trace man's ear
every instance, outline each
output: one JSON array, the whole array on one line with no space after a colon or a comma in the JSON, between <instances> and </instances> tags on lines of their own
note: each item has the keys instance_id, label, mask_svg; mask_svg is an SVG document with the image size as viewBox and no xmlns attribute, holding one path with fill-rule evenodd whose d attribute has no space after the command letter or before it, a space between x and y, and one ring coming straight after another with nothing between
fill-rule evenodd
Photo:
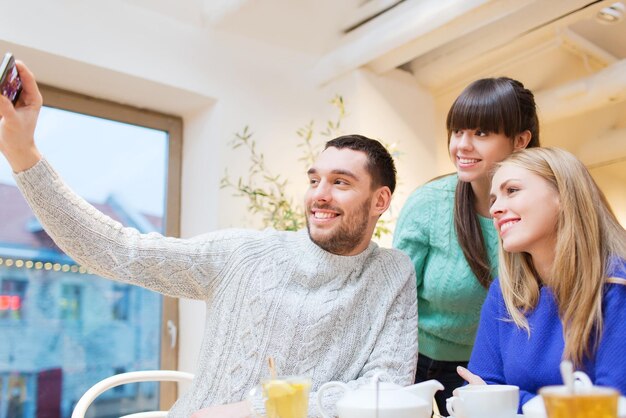
<instances>
[{"instance_id":1,"label":"man's ear","mask_svg":"<svg viewBox=\"0 0 626 418\"><path fill-rule=\"evenodd\" d=\"M371 208L372 212L372 216L380 216L389 208L392 196L392 194L388 186L383 186L378 188L374 194L374 198L372 202L372 206Z\"/></svg>"},{"instance_id":2,"label":"man's ear","mask_svg":"<svg viewBox=\"0 0 626 418\"><path fill-rule=\"evenodd\" d=\"M514 151L519 151L525 149L528 145L532 137L532 133L528 130L526 130L514 137Z\"/></svg>"}]
</instances>

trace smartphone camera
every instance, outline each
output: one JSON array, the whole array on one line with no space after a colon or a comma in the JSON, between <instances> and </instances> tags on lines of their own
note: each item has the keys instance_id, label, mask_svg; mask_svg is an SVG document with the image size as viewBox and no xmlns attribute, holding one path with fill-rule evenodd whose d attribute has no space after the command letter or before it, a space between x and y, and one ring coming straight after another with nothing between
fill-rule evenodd
<instances>
[{"instance_id":1,"label":"smartphone camera","mask_svg":"<svg viewBox=\"0 0 626 418\"><path fill-rule=\"evenodd\" d=\"M15 60L12 54L8 51L5 55L0 68L0 93L9 99L15 105L22 90L22 82L20 78L15 64Z\"/></svg>"}]
</instances>

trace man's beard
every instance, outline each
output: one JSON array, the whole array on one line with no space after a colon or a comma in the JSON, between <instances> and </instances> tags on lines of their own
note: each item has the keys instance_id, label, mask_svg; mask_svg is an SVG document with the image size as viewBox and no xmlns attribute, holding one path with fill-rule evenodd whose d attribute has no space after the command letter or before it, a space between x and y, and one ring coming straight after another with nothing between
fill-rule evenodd
<instances>
[{"instance_id":1,"label":"man's beard","mask_svg":"<svg viewBox=\"0 0 626 418\"><path fill-rule=\"evenodd\" d=\"M309 216L306 216L306 223L309 236L314 243L323 249L331 253L339 255L344 255L349 253L359 245L363 239L368 224L369 216L369 210L372 199L371 197L364 202L352 216L352 219L348 222L343 222L333 231L331 235L315 238L311 234ZM343 215L342 211L334 209L329 205L313 205L314 208L335 210Z\"/></svg>"}]
</instances>

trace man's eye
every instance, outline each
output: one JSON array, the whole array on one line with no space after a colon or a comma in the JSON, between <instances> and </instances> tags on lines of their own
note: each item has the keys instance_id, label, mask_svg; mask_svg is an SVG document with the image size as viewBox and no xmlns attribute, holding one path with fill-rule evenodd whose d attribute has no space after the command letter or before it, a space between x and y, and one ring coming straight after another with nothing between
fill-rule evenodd
<instances>
[{"instance_id":1,"label":"man's eye","mask_svg":"<svg viewBox=\"0 0 626 418\"><path fill-rule=\"evenodd\" d=\"M336 179L338 180L335 180L335 184L340 185L345 185L349 184L344 180L340 179Z\"/></svg>"},{"instance_id":2,"label":"man's eye","mask_svg":"<svg viewBox=\"0 0 626 418\"><path fill-rule=\"evenodd\" d=\"M315 185L319 183L319 180L315 179L309 179L310 186L311 185Z\"/></svg>"}]
</instances>

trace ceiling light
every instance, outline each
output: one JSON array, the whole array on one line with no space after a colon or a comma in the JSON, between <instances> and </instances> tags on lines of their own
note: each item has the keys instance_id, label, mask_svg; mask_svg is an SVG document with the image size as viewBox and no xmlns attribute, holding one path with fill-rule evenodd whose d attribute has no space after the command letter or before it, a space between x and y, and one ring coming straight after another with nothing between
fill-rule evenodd
<instances>
[{"instance_id":1,"label":"ceiling light","mask_svg":"<svg viewBox=\"0 0 626 418\"><path fill-rule=\"evenodd\" d=\"M602 8L596 15L596 20L603 24L613 24L618 22L622 20L626 11L626 8L623 3L617 2L608 7Z\"/></svg>"}]
</instances>

